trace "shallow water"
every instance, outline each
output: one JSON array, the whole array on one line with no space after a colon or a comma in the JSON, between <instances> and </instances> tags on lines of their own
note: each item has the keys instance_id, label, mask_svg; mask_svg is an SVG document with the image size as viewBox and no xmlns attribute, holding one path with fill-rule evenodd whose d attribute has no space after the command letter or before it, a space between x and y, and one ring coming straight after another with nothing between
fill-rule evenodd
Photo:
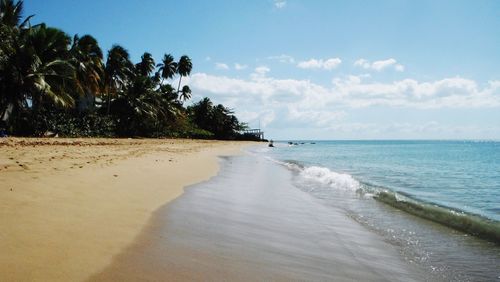
<instances>
[{"instance_id":1,"label":"shallow water","mask_svg":"<svg viewBox=\"0 0 500 282\"><path fill-rule=\"evenodd\" d=\"M422 265L428 273L445 280L462 281L485 281L500 280L500 245L498 241L498 204L500 200L499 142L419 141L333 141L289 147L278 143L276 148L252 151L283 165L293 172L295 186L326 204L346 211L351 217L399 248L407 261ZM493 232L487 241L445 226L460 227L462 223L473 234L481 228ZM389 200L381 201L374 200L381 192L390 195ZM432 222L422 218L430 218L441 224ZM382 202L388 203L399 208L394 208Z\"/></svg>"},{"instance_id":2,"label":"shallow water","mask_svg":"<svg viewBox=\"0 0 500 282\"><path fill-rule=\"evenodd\" d=\"M137 243L117 258L107 270L93 278L93 280L111 279L130 280L140 279L187 280L218 281L222 280L271 281L416 281L437 280L431 273L424 272L419 265L405 260L397 246L385 241L383 236L371 231L347 215L345 210L330 205L293 185L294 177L292 172L263 158L252 156L236 156L222 160L220 174L209 181L187 188L185 194L156 213L148 229L138 238Z\"/></svg>"},{"instance_id":3,"label":"shallow water","mask_svg":"<svg viewBox=\"0 0 500 282\"><path fill-rule=\"evenodd\" d=\"M369 186L386 188L398 192L410 195L416 199L486 217L500 222L500 141L316 141L314 145L306 141L304 145L288 147L286 143L282 143L274 150L268 150L267 154L278 160L298 162L308 167L325 168L337 173L343 173L351 176L356 180Z\"/></svg>"}]
</instances>

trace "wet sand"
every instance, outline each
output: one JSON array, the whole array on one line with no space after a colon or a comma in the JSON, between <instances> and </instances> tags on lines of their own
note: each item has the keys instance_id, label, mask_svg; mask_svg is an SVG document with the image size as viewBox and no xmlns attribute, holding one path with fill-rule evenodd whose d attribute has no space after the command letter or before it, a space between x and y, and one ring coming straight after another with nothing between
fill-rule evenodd
<instances>
[{"instance_id":1,"label":"wet sand","mask_svg":"<svg viewBox=\"0 0 500 282\"><path fill-rule=\"evenodd\" d=\"M102 272L92 277L91 281L296 281L422 281L427 278L417 265L410 265L402 258L397 248L383 241L382 237L372 233L350 218L341 210L323 203L293 186L290 171L267 160L252 156L246 155L222 159L220 173L209 181L189 187L183 195L157 211L148 225L129 248L114 258L113 263Z\"/></svg>"},{"instance_id":2,"label":"wet sand","mask_svg":"<svg viewBox=\"0 0 500 282\"><path fill-rule=\"evenodd\" d=\"M185 140L79 139L0 138L0 281L83 281L100 272L131 244L147 224L153 212L166 203L182 194L185 186L209 179L217 173L218 167L217 156L239 152L242 146L249 143Z\"/></svg>"}]
</instances>

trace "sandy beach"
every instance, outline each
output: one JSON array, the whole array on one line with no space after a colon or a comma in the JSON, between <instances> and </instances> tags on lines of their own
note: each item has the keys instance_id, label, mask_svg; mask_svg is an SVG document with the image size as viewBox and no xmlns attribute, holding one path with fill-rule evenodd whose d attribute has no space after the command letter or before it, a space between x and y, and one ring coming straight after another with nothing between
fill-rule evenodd
<instances>
[{"instance_id":1,"label":"sandy beach","mask_svg":"<svg viewBox=\"0 0 500 282\"><path fill-rule=\"evenodd\" d=\"M321 201L298 189L292 183L292 174L285 168L266 159L247 154L222 158L219 174L208 181L190 186L182 196L157 210L148 225L132 245L115 258L105 270L92 277L89 281L441 281L428 278L417 265L408 263L400 254L398 248L384 241L382 237L370 231L346 215L342 209L327 206Z\"/></svg>"},{"instance_id":2,"label":"sandy beach","mask_svg":"<svg viewBox=\"0 0 500 282\"><path fill-rule=\"evenodd\" d=\"M145 226L155 210L182 194L184 187L208 179L216 174L218 169L217 156L235 154L247 143L233 142L178 140L96 139L41 139L5 138L0 140L0 276L2 281L82 281L99 272L111 263L113 258L131 244Z\"/></svg>"}]
</instances>

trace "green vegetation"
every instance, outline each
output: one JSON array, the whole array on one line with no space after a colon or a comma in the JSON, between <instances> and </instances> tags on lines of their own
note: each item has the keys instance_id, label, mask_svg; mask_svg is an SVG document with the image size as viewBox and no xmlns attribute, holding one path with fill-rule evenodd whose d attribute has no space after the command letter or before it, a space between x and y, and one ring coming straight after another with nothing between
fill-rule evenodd
<instances>
[{"instance_id":1,"label":"green vegetation","mask_svg":"<svg viewBox=\"0 0 500 282\"><path fill-rule=\"evenodd\" d=\"M131 61L127 49L115 44L107 53L105 57L95 38L89 35L71 37L61 30L41 24L31 25L31 16L22 19L23 1L0 0L0 129L5 128L11 135L32 136L39 136L52 132L64 136L101 136L106 137L121 136L217 138L218 139L242 139L238 132L246 126L239 122L231 110L221 105L213 105L208 97L186 108L183 104L191 98L192 92L188 85L181 86L182 78L190 75L193 66L189 56L183 55L177 62L172 55L166 53L157 65L151 54L146 52L141 56L141 61L135 64ZM177 87L172 86L168 81L173 81L178 77Z\"/></svg>"}]
</instances>

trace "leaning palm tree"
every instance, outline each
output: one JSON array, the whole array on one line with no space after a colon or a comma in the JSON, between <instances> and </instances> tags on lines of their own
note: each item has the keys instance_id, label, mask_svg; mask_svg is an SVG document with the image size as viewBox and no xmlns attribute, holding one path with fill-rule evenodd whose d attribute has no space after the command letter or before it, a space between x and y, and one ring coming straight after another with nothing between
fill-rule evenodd
<instances>
[{"instance_id":1,"label":"leaning palm tree","mask_svg":"<svg viewBox=\"0 0 500 282\"><path fill-rule=\"evenodd\" d=\"M106 65L104 71L105 75L104 86L104 91L107 95L107 113L110 113L111 100L111 96L117 96L122 89L124 88L128 81L132 76L133 65L129 57L128 51L122 47L118 45L113 45L111 49L109 50Z\"/></svg>"},{"instance_id":2,"label":"leaning palm tree","mask_svg":"<svg viewBox=\"0 0 500 282\"><path fill-rule=\"evenodd\" d=\"M156 66L159 67L159 72L162 79L162 84L164 79L170 79L174 77L177 71L177 64L174 60L173 56L169 54L164 54L164 56L161 63L160 63Z\"/></svg>"},{"instance_id":3,"label":"leaning palm tree","mask_svg":"<svg viewBox=\"0 0 500 282\"><path fill-rule=\"evenodd\" d=\"M81 38L75 34L70 52L72 57L71 60L75 69L76 81L75 79L76 88L80 94L79 105L79 109L87 108L94 105L96 95L99 94L104 74L103 55L102 51L98 44L97 40L93 37L89 35L85 35Z\"/></svg>"},{"instance_id":4,"label":"leaning palm tree","mask_svg":"<svg viewBox=\"0 0 500 282\"><path fill-rule=\"evenodd\" d=\"M181 93L179 97L179 99L180 99L184 102L190 99L191 98L191 94L192 92L188 85L184 85L182 88Z\"/></svg>"},{"instance_id":5,"label":"leaning palm tree","mask_svg":"<svg viewBox=\"0 0 500 282\"><path fill-rule=\"evenodd\" d=\"M152 73L155 68L155 62L151 54L147 52L145 52L141 57L141 62L135 65L136 72L140 75L143 76L148 76Z\"/></svg>"},{"instance_id":6,"label":"leaning palm tree","mask_svg":"<svg viewBox=\"0 0 500 282\"><path fill-rule=\"evenodd\" d=\"M27 107L26 100L22 97L26 94L19 91L18 83L21 79L22 75L18 73L15 62L16 55L18 50L22 44L21 40L25 37L21 37L20 22L22 18L23 2L19 0L16 4L13 0L0 0L0 88L0 122L8 120L13 110Z\"/></svg>"},{"instance_id":7,"label":"leaning palm tree","mask_svg":"<svg viewBox=\"0 0 500 282\"><path fill-rule=\"evenodd\" d=\"M191 72L192 68L192 64L191 60L188 56L184 55L180 57L180 59L177 66L177 72L180 76L178 86L177 91L178 93L180 88L181 82L181 80L183 76L189 76Z\"/></svg>"},{"instance_id":8,"label":"leaning palm tree","mask_svg":"<svg viewBox=\"0 0 500 282\"><path fill-rule=\"evenodd\" d=\"M8 85L12 83L12 65L10 61L15 51L15 47L14 44L17 37L12 31L13 30L4 25L0 24L0 88L0 124L2 120L3 120L8 106L11 105L11 98L12 93L8 90Z\"/></svg>"},{"instance_id":9,"label":"leaning palm tree","mask_svg":"<svg viewBox=\"0 0 500 282\"><path fill-rule=\"evenodd\" d=\"M74 68L68 59L69 55L69 45L71 41L70 37L61 30L54 28L46 27L44 23L28 29L26 40L17 54L18 69L19 73L23 75L19 86L21 90L26 92L26 97L32 100L33 109L35 112L41 107L43 102L49 102L64 107L72 107L74 104L74 100L70 93L69 87L73 86L75 75Z\"/></svg>"}]
</instances>

